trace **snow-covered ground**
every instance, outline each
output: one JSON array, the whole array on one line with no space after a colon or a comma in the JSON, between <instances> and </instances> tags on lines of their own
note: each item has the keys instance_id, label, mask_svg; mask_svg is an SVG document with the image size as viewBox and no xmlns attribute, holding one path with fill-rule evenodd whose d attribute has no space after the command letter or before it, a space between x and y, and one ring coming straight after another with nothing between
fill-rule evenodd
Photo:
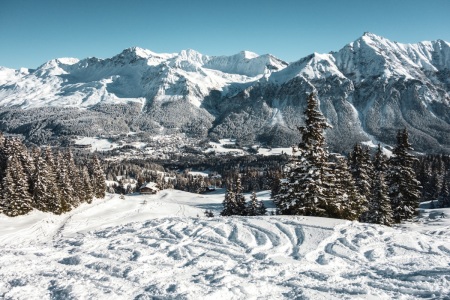
<instances>
[{"instance_id":1,"label":"snow-covered ground","mask_svg":"<svg viewBox=\"0 0 450 300\"><path fill-rule=\"evenodd\" d=\"M236 141L233 139L220 139L218 143L214 142L210 142L210 147L203 152L207 153L214 152L217 154L226 154L243 155L247 153L239 148L230 148L225 145L235 145ZM291 156L292 152L292 147L284 148L268 148L253 146L258 150L258 154L266 156L273 155L279 155L285 153Z\"/></svg>"},{"instance_id":2,"label":"snow-covered ground","mask_svg":"<svg viewBox=\"0 0 450 300\"><path fill-rule=\"evenodd\" d=\"M66 215L59 216L38 212L15 218L0 215L0 299L273 299L413 299L418 298L449 299L450 291L450 209L423 210L420 221L392 228L333 219L296 216L234 217L203 218L204 209L212 210L217 216L222 207L223 191L200 195L173 190L165 190L156 195L133 195L121 200L118 195L110 195L89 205L84 204ZM270 206L269 192L260 192L257 196Z\"/></svg>"},{"instance_id":3,"label":"snow-covered ground","mask_svg":"<svg viewBox=\"0 0 450 300\"><path fill-rule=\"evenodd\" d=\"M120 146L116 143L113 143L106 139L95 137L81 137L83 138L78 138L75 142L75 144L80 145L91 145L91 152L98 151L110 151Z\"/></svg>"}]
</instances>

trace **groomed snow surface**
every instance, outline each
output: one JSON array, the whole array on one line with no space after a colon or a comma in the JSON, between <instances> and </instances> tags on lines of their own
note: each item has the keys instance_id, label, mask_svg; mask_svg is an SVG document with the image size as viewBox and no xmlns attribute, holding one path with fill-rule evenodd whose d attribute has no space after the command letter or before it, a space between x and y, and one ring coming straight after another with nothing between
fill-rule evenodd
<instances>
[{"instance_id":1,"label":"groomed snow surface","mask_svg":"<svg viewBox=\"0 0 450 300\"><path fill-rule=\"evenodd\" d=\"M79 207L66 215L58 216L35 211L28 215L15 218L0 215L0 299L250 299L406 299L427 298L450 299L450 209L423 210L420 221L392 228L333 219L295 216L235 217L203 217L204 209L212 210L217 216L222 207L223 189L203 196L174 190L165 190L156 195L133 195L120 199L118 195L109 195L105 198ZM270 206L269 192L259 192L257 197Z\"/></svg>"}]
</instances>

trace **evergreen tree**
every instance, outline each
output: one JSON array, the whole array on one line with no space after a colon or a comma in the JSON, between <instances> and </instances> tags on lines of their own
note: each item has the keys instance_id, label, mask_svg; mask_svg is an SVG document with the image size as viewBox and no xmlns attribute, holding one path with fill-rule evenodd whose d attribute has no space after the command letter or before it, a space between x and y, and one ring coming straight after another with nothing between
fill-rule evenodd
<instances>
[{"instance_id":1,"label":"evergreen tree","mask_svg":"<svg viewBox=\"0 0 450 300\"><path fill-rule=\"evenodd\" d=\"M6 201L3 196L4 192L3 191L3 186L2 182L4 177L4 172L6 169L6 156L4 152L4 145L5 139L3 134L0 130L0 214L4 213L4 211L6 208Z\"/></svg>"},{"instance_id":2,"label":"evergreen tree","mask_svg":"<svg viewBox=\"0 0 450 300\"><path fill-rule=\"evenodd\" d=\"M324 130L331 127L326 121L324 117L317 107L317 102L313 93L308 96L307 107L305 111L306 118L304 126L298 128L302 135L302 141L298 146L298 155L294 153L291 162L284 169L284 178L281 184L280 193L275 196L275 202L280 213L284 214L326 216L328 207L334 199L330 198L327 193L329 186L329 179L331 172L328 163L328 153L325 146Z\"/></svg>"},{"instance_id":3,"label":"evergreen tree","mask_svg":"<svg viewBox=\"0 0 450 300\"><path fill-rule=\"evenodd\" d=\"M80 174L81 180L82 178L82 183L80 187L80 196L81 202L93 203L92 202L92 198L93 200L94 194L90 176L89 175L88 168L84 165L81 169Z\"/></svg>"},{"instance_id":4,"label":"evergreen tree","mask_svg":"<svg viewBox=\"0 0 450 300\"><path fill-rule=\"evenodd\" d=\"M100 164L98 157L94 155L91 161L90 167L89 171L90 171L94 196L97 198L104 198L106 194L106 187L105 176Z\"/></svg>"},{"instance_id":5,"label":"evergreen tree","mask_svg":"<svg viewBox=\"0 0 450 300\"><path fill-rule=\"evenodd\" d=\"M356 143L354 147L348 158L350 170L353 177L356 185L360 194L369 199L371 192L371 177L373 174L373 167L370 158L369 149L367 148L363 149L360 144Z\"/></svg>"},{"instance_id":6,"label":"evergreen tree","mask_svg":"<svg viewBox=\"0 0 450 300\"><path fill-rule=\"evenodd\" d=\"M5 175L7 161L9 157L9 153L7 151L5 147L6 139L0 131L0 181L2 180Z\"/></svg>"},{"instance_id":7,"label":"evergreen tree","mask_svg":"<svg viewBox=\"0 0 450 300\"><path fill-rule=\"evenodd\" d=\"M72 184L68 175L67 167L63 157L62 153L58 151L57 155L55 157L55 162L57 179L57 183L60 195L60 199L61 209L60 213L64 213L69 211L74 207L72 207L74 191Z\"/></svg>"},{"instance_id":8,"label":"evergreen tree","mask_svg":"<svg viewBox=\"0 0 450 300\"><path fill-rule=\"evenodd\" d=\"M214 212L213 214L212 210L205 210L204 213L205 217L211 218L209 217L214 217Z\"/></svg>"},{"instance_id":9,"label":"evergreen tree","mask_svg":"<svg viewBox=\"0 0 450 300\"><path fill-rule=\"evenodd\" d=\"M32 210L32 198L29 192L29 185L23 168L20 162L16 156L12 155L7 159L5 174L2 181L2 192L3 213L9 216L16 216L26 214Z\"/></svg>"},{"instance_id":10,"label":"evergreen tree","mask_svg":"<svg viewBox=\"0 0 450 300\"><path fill-rule=\"evenodd\" d=\"M265 215L267 211L265 206L264 206L263 202L258 200L255 192L252 192L250 199L250 201L247 205L247 207L246 211L247 211L246 215L250 216L254 216Z\"/></svg>"},{"instance_id":11,"label":"evergreen tree","mask_svg":"<svg viewBox=\"0 0 450 300\"><path fill-rule=\"evenodd\" d=\"M393 222L393 214L390 199L388 195L388 187L385 181L384 172L376 171L374 180L373 180L371 197L368 214L366 216L366 222L391 226Z\"/></svg>"},{"instance_id":12,"label":"evergreen tree","mask_svg":"<svg viewBox=\"0 0 450 300\"><path fill-rule=\"evenodd\" d=\"M237 179L235 184L231 183L228 184L227 191L225 195L225 198L223 202L223 209L221 213L222 216L241 215L246 215L246 207L245 198L242 192L241 180L239 175Z\"/></svg>"},{"instance_id":13,"label":"evergreen tree","mask_svg":"<svg viewBox=\"0 0 450 300\"><path fill-rule=\"evenodd\" d=\"M367 210L367 200L365 196L360 194L358 190L346 160L340 157L337 160L333 178L333 195L335 199L329 206L329 216L350 220L358 220L363 213Z\"/></svg>"},{"instance_id":14,"label":"evergreen tree","mask_svg":"<svg viewBox=\"0 0 450 300\"><path fill-rule=\"evenodd\" d=\"M61 196L60 191L58 186L58 182L55 163L53 154L51 148L47 147L44 152L43 158L45 162L45 165L43 165L43 171L45 175L45 194L46 192L45 200L37 198L35 198L35 203L38 201L45 201L46 205L46 209L51 212L56 214L60 214L64 212L64 210L61 201Z\"/></svg>"},{"instance_id":15,"label":"evergreen tree","mask_svg":"<svg viewBox=\"0 0 450 300\"><path fill-rule=\"evenodd\" d=\"M227 186L227 192L226 190L225 197L223 203L223 209L221 213L221 216L230 216L235 214L235 207L237 206L235 202L235 197L234 188L230 185Z\"/></svg>"},{"instance_id":16,"label":"evergreen tree","mask_svg":"<svg viewBox=\"0 0 450 300\"><path fill-rule=\"evenodd\" d=\"M33 199L33 207L41 211L45 212L49 211L48 204L50 202L48 192L49 185L48 167L45 160L41 157L41 153L39 148L35 148L32 152L32 156L35 164L34 171L32 175L33 191L32 195Z\"/></svg>"},{"instance_id":17,"label":"evergreen tree","mask_svg":"<svg viewBox=\"0 0 450 300\"><path fill-rule=\"evenodd\" d=\"M365 213L361 219L364 222L380 224L390 226L393 222L393 217L390 199L388 195L388 187L385 178L385 174L387 170L387 157L384 155L380 143L374 155L373 162L373 178L371 182L371 191L369 199L369 210Z\"/></svg>"},{"instance_id":18,"label":"evergreen tree","mask_svg":"<svg viewBox=\"0 0 450 300\"><path fill-rule=\"evenodd\" d=\"M81 201L82 187L82 181L80 177L80 173L77 167L76 167L72 152L69 148L65 153L63 158L65 163L65 167L67 172L67 177L69 181L71 189L72 194L71 205L72 207L76 207L80 205Z\"/></svg>"},{"instance_id":19,"label":"evergreen tree","mask_svg":"<svg viewBox=\"0 0 450 300\"><path fill-rule=\"evenodd\" d=\"M237 179L236 182L235 198L236 208L236 215L246 215L246 202L245 198L243 194L242 186L241 175L239 174Z\"/></svg>"},{"instance_id":20,"label":"evergreen tree","mask_svg":"<svg viewBox=\"0 0 450 300\"><path fill-rule=\"evenodd\" d=\"M449 181L445 180L444 179L440 193L439 200L439 207L443 208L448 207L450 207L450 185Z\"/></svg>"},{"instance_id":21,"label":"evergreen tree","mask_svg":"<svg viewBox=\"0 0 450 300\"><path fill-rule=\"evenodd\" d=\"M390 166L388 174L389 178L389 194L391 201L394 219L398 223L404 220L411 219L415 213L415 209L418 207L419 201L421 195L420 190L420 184L416 177L415 173L413 169L413 164L417 159L407 151L413 150L408 140L408 134L405 128L403 131L398 131L397 138L397 145L393 151L393 155L389 161L390 162Z\"/></svg>"}]
</instances>

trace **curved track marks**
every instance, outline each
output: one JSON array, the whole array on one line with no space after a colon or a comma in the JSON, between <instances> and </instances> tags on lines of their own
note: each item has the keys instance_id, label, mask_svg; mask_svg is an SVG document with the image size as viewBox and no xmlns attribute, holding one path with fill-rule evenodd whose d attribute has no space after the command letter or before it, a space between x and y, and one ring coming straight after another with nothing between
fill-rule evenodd
<instances>
[{"instance_id":1,"label":"curved track marks","mask_svg":"<svg viewBox=\"0 0 450 300\"><path fill-rule=\"evenodd\" d=\"M80 235L65 235L66 231L72 234L72 217L63 223L52 245L42 245L37 249L28 248L15 251L0 248L0 297L5 290L19 298L26 287L37 290L36 297L46 298L46 291L67 294L74 298L144 299L159 298L182 299L259 298L295 298L328 299L349 297L375 297L379 299L427 297L443 298L449 293L450 271L450 245L444 240L436 240L430 235L379 226L339 221L335 225L319 226L325 219L277 217L182 218L178 217L155 219L102 229ZM16 272L16 264L28 265L21 275Z\"/></svg>"}]
</instances>

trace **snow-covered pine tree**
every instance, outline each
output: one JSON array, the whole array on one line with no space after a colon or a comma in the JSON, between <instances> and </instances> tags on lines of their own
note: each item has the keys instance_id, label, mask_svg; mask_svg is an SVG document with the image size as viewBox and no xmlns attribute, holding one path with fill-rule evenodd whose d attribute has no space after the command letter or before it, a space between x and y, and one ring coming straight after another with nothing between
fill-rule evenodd
<instances>
[{"instance_id":1,"label":"snow-covered pine tree","mask_svg":"<svg viewBox=\"0 0 450 300\"><path fill-rule=\"evenodd\" d=\"M354 180L347 163L347 160L342 157L335 157L336 161L335 165L332 187L335 200L330 203L328 207L329 215L336 218L340 218L350 220L358 220L363 213L367 210L367 200L365 196L360 194Z\"/></svg>"},{"instance_id":2,"label":"snow-covered pine tree","mask_svg":"<svg viewBox=\"0 0 450 300\"><path fill-rule=\"evenodd\" d=\"M235 215L246 215L246 202L245 198L243 194L242 183L241 178L241 174L239 174L237 178L236 183L235 198L236 208Z\"/></svg>"},{"instance_id":3,"label":"snow-covered pine tree","mask_svg":"<svg viewBox=\"0 0 450 300\"><path fill-rule=\"evenodd\" d=\"M293 158L289 164L285 166L282 182L279 194L275 196L275 202L280 213L285 214L323 216L327 216L327 207L333 199L329 199L327 195L327 189L329 185L327 181L331 173L329 169L328 160L328 152L325 146L324 130L331 127L317 107L317 102L313 93L308 96L307 107L304 113L306 117L304 126L298 128L302 135L302 141L298 146L298 155L293 154Z\"/></svg>"},{"instance_id":4,"label":"snow-covered pine tree","mask_svg":"<svg viewBox=\"0 0 450 300\"><path fill-rule=\"evenodd\" d=\"M90 176L89 175L88 168L85 166L83 166L80 171L81 182L80 191L81 202L93 203L92 202L92 200L94 196L93 189Z\"/></svg>"},{"instance_id":5,"label":"snow-covered pine tree","mask_svg":"<svg viewBox=\"0 0 450 300\"><path fill-rule=\"evenodd\" d=\"M449 180L446 178L444 178L438 201L438 204L440 208L450 207L450 180Z\"/></svg>"},{"instance_id":6,"label":"snow-covered pine tree","mask_svg":"<svg viewBox=\"0 0 450 300\"><path fill-rule=\"evenodd\" d=\"M209 218L214 217L214 214L212 210L205 210L204 212L204 216Z\"/></svg>"},{"instance_id":7,"label":"snow-covered pine tree","mask_svg":"<svg viewBox=\"0 0 450 300\"><path fill-rule=\"evenodd\" d=\"M352 152L350 152L348 159L351 173L355 181L356 186L357 186L359 193L369 199L371 192L371 177L373 174L373 168L368 148L363 148L358 142L354 147Z\"/></svg>"},{"instance_id":8,"label":"snow-covered pine tree","mask_svg":"<svg viewBox=\"0 0 450 300\"><path fill-rule=\"evenodd\" d=\"M58 151L55 157L55 162L57 179L57 183L60 193L61 213L65 213L70 211L74 207L72 207L74 191L72 184L68 175L67 165L64 160L62 153Z\"/></svg>"},{"instance_id":9,"label":"snow-covered pine tree","mask_svg":"<svg viewBox=\"0 0 450 300\"><path fill-rule=\"evenodd\" d=\"M32 155L34 163L34 172L32 175L32 185L33 194L32 192L33 202L33 207L41 211L45 212L49 211L48 204L49 201L47 192L48 182L47 183L48 177L47 175L48 169L46 162L41 155L40 148L34 148L32 151Z\"/></svg>"},{"instance_id":10,"label":"snow-covered pine tree","mask_svg":"<svg viewBox=\"0 0 450 300\"><path fill-rule=\"evenodd\" d=\"M365 221L371 223L380 224L388 226L391 226L393 222L393 216L390 198L389 199L388 192L388 187L385 180L385 176L383 172L376 171L374 177L375 175L372 185L372 190L368 213L366 215Z\"/></svg>"},{"instance_id":11,"label":"snow-covered pine tree","mask_svg":"<svg viewBox=\"0 0 450 300\"><path fill-rule=\"evenodd\" d=\"M246 207L245 198L242 192L242 188L240 174L239 174L235 182L228 182L227 189L223 203L223 209L221 213L222 216L241 215L246 215Z\"/></svg>"},{"instance_id":12,"label":"snow-covered pine tree","mask_svg":"<svg viewBox=\"0 0 450 300\"><path fill-rule=\"evenodd\" d=\"M97 198L104 198L106 194L106 187L105 176L99 160L97 156L95 155L94 155L91 160L90 168L89 170L91 177L94 196Z\"/></svg>"},{"instance_id":13,"label":"snow-covered pine tree","mask_svg":"<svg viewBox=\"0 0 450 300\"><path fill-rule=\"evenodd\" d=\"M3 213L12 217L25 214L32 210L32 198L30 192L29 184L23 168L17 156L12 154L7 160L5 174L2 181L2 192Z\"/></svg>"},{"instance_id":14,"label":"snow-covered pine tree","mask_svg":"<svg viewBox=\"0 0 450 300\"><path fill-rule=\"evenodd\" d=\"M420 190L421 187L413 169L413 164L416 158L407 151L413 150L408 140L408 133L405 128L403 131L399 130L397 136L397 144L393 151L393 155L389 161L389 170L388 174L389 190L389 196L391 200L394 220L398 223L404 220L410 219L414 216L416 208L418 207L419 201L421 195Z\"/></svg>"},{"instance_id":15,"label":"snow-covered pine tree","mask_svg":"<svg viewBox=\"0 0 450 300\"><path fill-rule=\"evenodd\" d=\"M76 207L80 205L81 201L81 194L82 182L79 171L76 165L74 160L73 155L70 149L69 149L64 153L63 160L65 164L68 179L72 189L72 198L70 203L72 207Z\"/></svg>"},{"instance_id":16,"label":"snow-covered pine tree","mask_svg":"<svg viewBox=\"0 0 450 300\"><path fill-rule=\"evenodd\" d=\"M3 178L5 174L6 166L7 159L8 157L5 150L5 137L4 137L2 132L0 132L0 183Z\"/></svg>"},{"instance_id":17,"label":"snow-covered pine tree","mask_svg":"<svg viewBox=\"0 0 450 300\"><path fill-rule=\"evenodd\" d=\"M57 185L57 179L52 166L48 164L45 158L41 154L40 149L35 148L33 151L34 165L35 163L34 172L32 175L33 193L32 192L33 200L33 207L41 211L48 212L61 213L56 208L60 206L60 194ZM51 155L50 149L46 148L50 153L46 152L46 155ZM48 158L52 160L52 157Z\"/></svg>"},{"instance_id":18,"label":"snow-covered pine tree","mask_svg":"<svg viewBox=\"0 0 450 300\"><path fill-rule=\"evenodd\" d=\"M3 189L2 184L3 178L5 174L4 173L6 166L6 164L4 152L4 145L5 139L3 134L0 130L0 213L1 215L6 207L6 203L3 198Z\"/></svg>"},{"instance_id":19,"label":"snow-covered pine tree","mask_svg":"<svg viewBox=\"0 0 450 300\"><path fill-rule=\"evenodd\" d=\"M373 158L373 177L371 181L371 192L368 200L369 200L368 210L360 220L364 222L380 224L390 226L393 222L393 217L391 203L388 193L388 188L385 177L388 166L387 165L387 157L384 155L380 144L379 143Z\"/></svg>"},{"instance_id":20,"label":"snow-covered pine tree","mask_svg":"<svg viewBox=\"0 0 450 300\"><path fill-rule=\"evenodd\" d=\"M3 180L4 179L0 180L0 214L3 214L4 213L4 209L6 209L6 198L5 200L3 196L4 194L3 190L3 186L2 182Z\"/></svg>"},{"instance_id":21,"label":"snow-covered pine tree","mask_svg":"<svg viewBox=\"0 0 450 300\"><path fill-rule=\"evenodd\" d=\"M247 205L247 207L246 211L247 211L246 215L250 216L254 216L265 215L267 211L265 206L263 202L258 200L255 192L252 192L250 199L250 201Z\"/></svg>"},{"instance_id":22,"label":"snow-covered pine tree","mask_svg":"<svg viewBox=\"0 0 450 300\"><path fill-rule=\"evenodd\" d=\"M232 185L228 184L227 189L223 203L223 209L221 213L219 214L222 216L230 216L234 214L236 205L235 202L235 195L234 188Z\"/></svg>"},{"instance_id":23,"label":"snow-covered pine tree","mask_svg":"<svg viewBox=\"0 0 450 300\"><path fill-rule=\"evenodd\" d=\"M57 214L63 213L63 208L61 204L61 196L60 191L58 187L58 183L55 164L54 157L52 151L50 147L45 148L43 158L45 162L42 167L45 180L45 200L47 209L51 212ZM44 201L37 198L35 201Z\"/></svg>"}]
</instances>

